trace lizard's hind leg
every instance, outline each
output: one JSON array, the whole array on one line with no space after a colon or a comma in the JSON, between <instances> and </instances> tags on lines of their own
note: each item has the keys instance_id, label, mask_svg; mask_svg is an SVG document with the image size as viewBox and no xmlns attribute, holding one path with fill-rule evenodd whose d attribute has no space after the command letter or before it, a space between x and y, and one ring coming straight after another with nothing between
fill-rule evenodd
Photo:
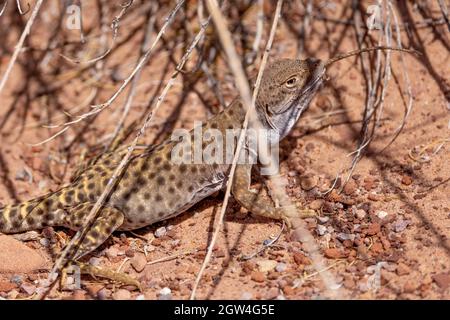
<instances>
[{"instance_id":1,"label":"lizard's hind leg","mask_svg":"<svg viewBox=\"0 0 450 320\"><path fill-rule=\"evenodd\" d=\"M123 213L117 209L109 207L105 207L99 210L101 210L95 221L88 230L81 242L75 243L72 250L76 250L73 255L73 259L76 260L91 252L101 245L116 229L122 225L124 218ZM82 203L70 209L65 220L65 226L73 230L79 230L82 226L94 205L93 203Z\"/></svg>"},{"instance_id":2,"label":"lizard's hind leg","mask_svg":"<svg viewBox=\"0 0 450 320\"><path fill-rule=\"evenodd\" d=\"M77 261L85 255L91 252L101 245L116 229L122 225L124 218L122 212L114 208L104 207L95 221L86 233L84 238L79 243L75 243L70 256L73 256L73 262L70 263L79 267L82 274L88 274L95 278L97 276L110 279L119 282L136 286L140 289L140 283L133 278L125 274L106 269L101 268L85 263ZM83 203L71 209L70 213L67 217L66 221L67 227L76 230L82 227L83 223L90 212L94 204L90 203ZM61 279L64 284L65 273L64 269Z\"/></svg>"}]
</instances>

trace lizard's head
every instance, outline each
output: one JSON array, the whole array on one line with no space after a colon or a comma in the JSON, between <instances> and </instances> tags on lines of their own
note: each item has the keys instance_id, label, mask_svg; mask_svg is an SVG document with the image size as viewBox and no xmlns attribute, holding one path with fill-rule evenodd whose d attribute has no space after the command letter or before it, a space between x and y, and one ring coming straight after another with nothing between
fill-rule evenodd
<instances>
[{"instance_id":1,"label":"lizard's head","mask_svg":"<svg viewBox=\"0 0 450 320\"><path fill-rule=\"evenodd\" d=\"M324 65L320 60L309 58L305 60L298 60L284 59L276 61L266 68L262 78L261 85L256 102L256 106L260 120L268 129L275 130L281 139L286 136L294 126L301 114L308 106L322 82L325 70Z\"/></svg>"}]
</instances>

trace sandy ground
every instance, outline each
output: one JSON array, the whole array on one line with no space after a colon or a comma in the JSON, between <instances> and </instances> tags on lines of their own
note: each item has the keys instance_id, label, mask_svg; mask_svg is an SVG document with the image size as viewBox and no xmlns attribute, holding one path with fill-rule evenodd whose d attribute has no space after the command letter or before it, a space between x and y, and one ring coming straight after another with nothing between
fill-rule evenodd
<instances>
[{"instance_id":1,"label":"sandy ground","mask_svg":"<svg viewBox=\"0 0 450 320\"><path fill-rule=\"evenodd\" d=\"M296 129L282 142L281 173L289 179L287 190L290 197L320 211L320 217L307 219L307 224L327 260L329 271L333 273L341 287L342 298L363 299L450 299L450 271L449 132L450 118L448 61L450 57L444 44L449 42L447 32L441 40L430 28L420 28L417 35L423 41L429 64L411 54L404 56L411 84L414 107L400 136L383 152L402 120L407 99L399 54L392 53L393 77L389 83L382 120L369 151L358 165L342 193L334 191L323 197L338 172L350 164L350 154L357 144L365 98L365 89L359 66L352 57L328 69L329 80L298 123ZM48 298L103 299L138 299L188 298L204 257L206 245L211 238L214 220L224 196L220 194L203 202L176 218L132 233L117 233L88 259L92 264L125 272L139 280L145 288L143 292L83 276L80 290L53 290ZM198 292L198 298L219 299L311 299L323 297L324 287L301 244L284 231L276 244L248 261L242 261L242 256L257 252L265 240L275 237L281 230L278 222L251 216L232 200L227 211L226 222ZM34 148L28 145L46 139L54 132L36 125L37 121L47 119L44 111L45 99L33 99L24 110L25 97L21 96L10 115L9 111L23 83L23 73L16 68L1 98L0 120L7 119L1 128L0 161L0 204L36 197L67 182L79 164L84 151L88 150L88 157L100 151L92 147L100 144L112 131L121 113L122 97L89 125L80 124L52 142ZM62 245L73 232L57 228L37 233L29 241L19 242L8 236L0 236L0 298L27 298L39 291L52 265L51 252ZM146 142L154 141L160 131L167 135L170 129L161 125L167 118L174 119L173 126L191 128L194 121L207 119L210 113L194 92L183 98L179 81L157 114L145 137ZM338 43L338 53L354 49L354 31L345 32L343 25L332 25L325 31L323 23L315 22L307 47L308 54L326 60ZM163 72L167 55L160 51L144 70L131 115L137 117L151 96ZM295 57L296 41L284 22L278 29L271 58ZM65 96L58 102L67 110L81 104L90 91L78 78L68 82ZM117 61L128 61L115 66L119 74L127 75L138 55L121 47L115 54ZM236 94L226 68L220 86L228 103ZM200 83L197 87L214 108L219 106L208 88ZM97 102L107 99L117 85L110 81ZM342 19L339 10L335 13L330 10L326 15ZM7 58L0 63L0 75L5 71ZM61 116L61 111L54 111L53 117ZM411 44L405 36L405 45ZM10 41L18 38L12 34Z\"/></svg>"}]
</instances>

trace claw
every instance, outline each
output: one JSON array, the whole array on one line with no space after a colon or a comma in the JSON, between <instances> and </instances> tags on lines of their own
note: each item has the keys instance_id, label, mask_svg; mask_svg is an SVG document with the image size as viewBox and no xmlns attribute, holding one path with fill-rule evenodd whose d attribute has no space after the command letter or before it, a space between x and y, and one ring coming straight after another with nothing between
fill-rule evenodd
<instances>
[{"instance_id":1,"label":"claw","mask_svg":"<svg viewBox=\"0 0 450 320\"><path fill-rule=\"evenodd\" d=\"M117 272L110 270L101 268L77 261L72 263L72 264L62 270L60 284L62 288L66 282L68 271L69 269L74 267L78 268L80 274L87 274L96 279L96 277L100 277L104 278L127 285L131 285L137 287L142 293L142 287L139 281L128 275L123 273Z\"/></svg>"},{"instance_id":2,"label":"claw","mask_svg":"<svg viewBox=\"0 0 450 320\"><path fill-rule=\"evenodd\" d=\"M131 285L137 287L142 293L142 288L140 282L128 275L124 273L112 271L113 270L104 269L94 266L87 264L80 264L80 272L84 274L88 274L93 277L97 276L109 279L127 285Z\"/></svg>"}]
</instances>

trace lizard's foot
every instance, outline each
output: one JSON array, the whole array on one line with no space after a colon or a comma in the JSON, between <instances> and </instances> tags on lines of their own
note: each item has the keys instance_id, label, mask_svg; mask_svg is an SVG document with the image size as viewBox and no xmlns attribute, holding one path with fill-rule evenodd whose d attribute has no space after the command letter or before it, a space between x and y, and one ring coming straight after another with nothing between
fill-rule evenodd
<instances>
[{"instance_id":1,"label":"lizard's foot","mask_svg":"<svg viewBox=\"0 0 450 320\"><path fill-rule=\"evenodd\" d=\"M105 269L88 264L76 261L71 263L72 264L62 270L61 281L61 288L66 283L67 275L70 269L70 273L74 273L74 269L78 275L87 274L94 278L99 277L105 278L113 281L121 283L125 285L131 285L137 288L142 292L142 288L140 282L128 275L124 273L114 271L109 269Z\"/></svg>"},{"instance_id":2,"label":"lizard's foot","mask_svg":"<svg viewBox=\"0 0 450 320\"><path fill-rule=\"evenodd\" d=\"M298 202L291 206L289 206L281 207L277 208L278 214L280 218L278 218L284 220L288 227L291 228L292 224L291 219L293 218L297 218L301 219L305 218L316 217L318 213L314 210L310 209L305 209L302 204Z\"/></svg>"}]
</instances>

